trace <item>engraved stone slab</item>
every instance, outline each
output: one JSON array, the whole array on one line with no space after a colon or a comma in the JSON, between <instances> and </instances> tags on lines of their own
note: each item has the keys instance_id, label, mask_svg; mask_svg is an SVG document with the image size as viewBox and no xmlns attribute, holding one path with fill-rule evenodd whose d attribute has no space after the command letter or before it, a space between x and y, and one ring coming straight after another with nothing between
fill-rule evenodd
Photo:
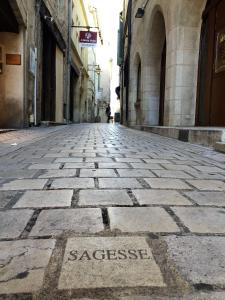
<instances>
[{"instance_id":1,"label":"engraved stone slab","mask_svg":"<svg viewBox=\"0 0 225 300\"><path fill-rule=\"evenodd\" d=\"M59 289L80 289L116 287L136 287L140 286L145 287L164 287L166 286L159 268L154 259L151 251L144 237L94 237L84 238L81 237L68 239L64 257L63 265L59 282Z\"/></svg>"},{"instance_id":2,"label":"engraved stone slab","mask_svg":"<svg viewBox=\"0 0 225 300\"><path fill-rule=\"evenodd\" d=\"M33 228L29 236L47 236L52 235L56 236L65 233L96 233L104 230L104 226L103 226L101 210L97 208L82 208L78 209L54 209L42 211L39 216L34 227Z\"/></svg>"},{"instance_id":3,"label":"engraved stone slab","mask_svg":"<svg viewBox=\"0 0 225 300\"><path fill-rule=\"evenodd\" d=\"M168 254L170 258L174 261L177 268L179 272L183 275L185 279L195 284L201 283L203 284L220 285L225 286L225 271L224 273L225 265L225 237L205 237L189 236L183 237L171 236L165 238L168 245ZM209 299L207 297L203 299ZM216 297L211 299L217 299Z\"/></svg>"},{"instance_id":4,"label":"engraved stone slab","mask_svg":"<svg viewBox=\"0 0 225 300\"><path fill-rule=\"evenodd\" d=\"M25 210L12 210L0 211L0 238L16 238L20 236L33 213L33 210L28 210L23 209Z\"/></svg>"},{"instance_id":5,"label":"engraved stone slab","mask_svg":"<svg viewBox=\"0 0 225 300\"><path fill-rule=\"evenodd\" d=\"M110 226L112 230L119 230L122 232L180 232L179 228L169 215L163 208L155 207L113 207L108 209L109 216L110 220Z\"/></svg>"},{"instance_id":6,"label":"engraved stone slab","mask_svg":"<svg viewBox=\"0 0 225 300\"><path fill-rule=\"evenodd\" d=\"M14 180L8 183L4 183L0 188L0 190L24 190L39 189L43 189L45 185L47 182L47 180L43 179L25 179L23 180Z\"/></svg>"},{"instance_id":7,"label":"engraved stone slab","mask_svg":"<svg viewBox=\"0 0 225 300\"><path fill-rule=\"evenodd\" d=\"M55 245L55 240L20 240L18 241L12 241L0 242L0 263L1 267L0 276L0 294L25 293L33 292L39 290L42 286L44 275L45 270L49 262L49 260Z\"/></svg>"},{"instance_id":8,"label":"engraved stone slab","mask_svg":"<svg viewBox=\"0 0 225 300\"><path fill-rule=\"evenodd\" d=\"M71 200L73 195L73 190L56 190L58 191L52 190L48 190L46 191L26 191L25 193L14 206L14 208L29 207L36 207L34 208L41 207L63 207L67 206L68 208L71 204Z\"/></svg>"}]
</instances>

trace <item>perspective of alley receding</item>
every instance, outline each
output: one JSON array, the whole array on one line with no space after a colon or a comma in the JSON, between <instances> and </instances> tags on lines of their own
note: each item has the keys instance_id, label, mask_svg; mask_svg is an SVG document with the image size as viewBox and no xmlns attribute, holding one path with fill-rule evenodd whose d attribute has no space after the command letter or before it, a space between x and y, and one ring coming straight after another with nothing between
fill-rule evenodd
<instances>
[{"instance_id":1,"label":"perspective of alley receding","mask_svg":"<svg viewBox=\"0 0 225 300\"><path fill-rule=\"evenodd\" d=\"M225 0L0 0L0 300L225 300L225 48Z\"/></svg>"}]
</instances>

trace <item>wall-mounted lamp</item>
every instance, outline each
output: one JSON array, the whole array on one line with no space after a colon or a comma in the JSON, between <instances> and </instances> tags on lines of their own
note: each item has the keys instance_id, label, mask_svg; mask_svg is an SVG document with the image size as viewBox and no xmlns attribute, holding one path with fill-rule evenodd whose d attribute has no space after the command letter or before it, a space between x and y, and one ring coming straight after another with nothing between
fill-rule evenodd
<instances>
[{"instance_id":1,"label":"wall-mounted lamp","mask_svg":"<svg viewBox=\"0 0 225 300\"><path fill-rule=\"evenodd\" d=\"M49 20L52 24L54 22L54 18L49 16L46 16L45 14L44 19L47 20Z\"/></svg>"},{"instance_id":2,"label":"wall-mounted lamp","mask_svg":"<svg viewBox=\"0 0 225 300\"><path fill-rule=\"evenodd\" d=\"M88 65L89 68L90 66L95 68L93 69L88 69L88 71L92 71L96 72L97 75L100 75L101 71L101 69L99 65Z\"/></svg>"},{"instance_id":3,"label":"wall-mounted lamp","mask_svg":"<svg viewBox=\"0 0 225 300\"><path fill-rule=\"evenodd\" d=\"M149 2L149 0L147 0L145 4L141 7L138 8L136 13L135 18L143 18L145 13L145 9L147 5Z\"/></svg>"},{"instance_id":4,"label":"wall-mounted lamp","mask_svg":"<svg viewBox=\"0 0 225 300\"><path fill-rule=\"evenodd\" d=\"M143 8L138 8L136 13L135 18L143 18L145 11Z\"/></svg>"}]
</instances>

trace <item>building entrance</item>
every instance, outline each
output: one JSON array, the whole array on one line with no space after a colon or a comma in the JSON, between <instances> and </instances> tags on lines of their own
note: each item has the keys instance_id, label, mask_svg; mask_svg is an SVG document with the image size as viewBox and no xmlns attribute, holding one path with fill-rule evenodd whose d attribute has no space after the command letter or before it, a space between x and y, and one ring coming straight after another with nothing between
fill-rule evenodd
<instances>
[{"instance_id":1,"label":"building entrance","mask_svg":"<svg viewBox=\"0 0 225 300\"><path fill-rule=\"evenodd\" d=\"M201 35L200 57L199 66L198 98L197 105L197 110L196 123L200 126L225 126L225 0L212 0L207 2L206 8L203 14L202 30Z\"/></svg>"}]
</instances>

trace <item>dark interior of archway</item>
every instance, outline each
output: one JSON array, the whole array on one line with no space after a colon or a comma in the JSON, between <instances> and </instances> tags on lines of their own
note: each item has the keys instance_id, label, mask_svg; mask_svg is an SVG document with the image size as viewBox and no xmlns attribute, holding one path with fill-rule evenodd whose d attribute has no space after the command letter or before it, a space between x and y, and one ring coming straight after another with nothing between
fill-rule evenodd
<instances>
[{"instance_id":1,"label":"dark interior of archway","mask_svg":"<svg viewBox=\"0 0 225 300\"><path fill-rule=\"evenodd\" d=\"M196 125L203 126L225 126L225 52L225 0L215 0L211 1L208 1L203 15L201 34L199 61L198 95L197 102ZM219 44L219 37L224 37ZM220 65L217 69L218 60Z\"/></svg>"},{"instance_id":2,"label":"dark interior of archway","mask_svg":"<svg viewBox=\"0 0 225 300\"><path fill-rule=\"evenodd\" d=\"M11 32L18 33L19 31L19 26L15 16L11 7L8 1L9 0L0 0L0 32Z\"/></svg>"}]
</instances>

